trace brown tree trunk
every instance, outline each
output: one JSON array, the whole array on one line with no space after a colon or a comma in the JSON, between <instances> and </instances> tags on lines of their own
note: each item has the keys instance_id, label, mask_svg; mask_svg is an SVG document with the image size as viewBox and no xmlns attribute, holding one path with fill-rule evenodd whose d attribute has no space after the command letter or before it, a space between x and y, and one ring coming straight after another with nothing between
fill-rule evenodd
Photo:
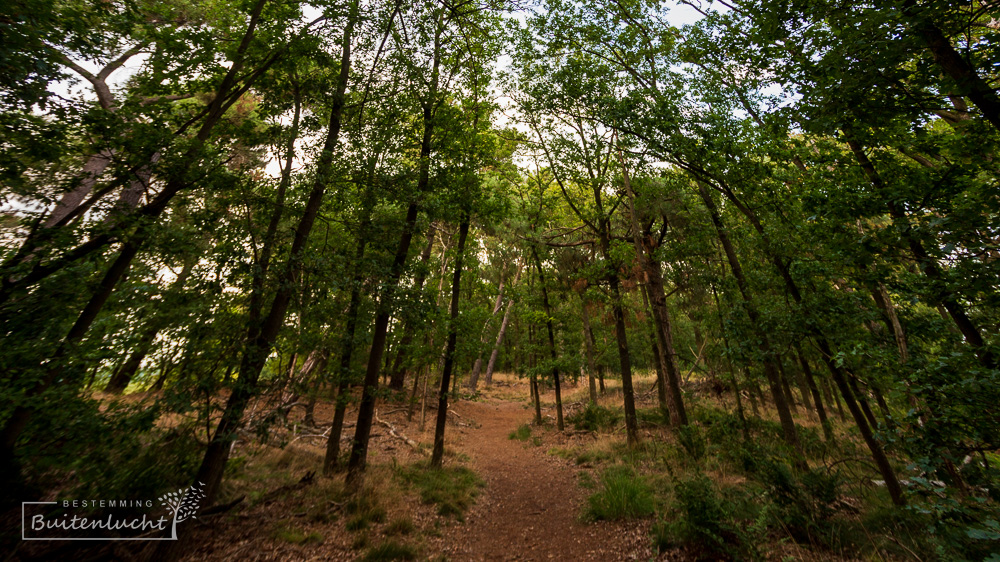
<instances>
[{"instance_id":1,"label":"brown tree trunk","mask_svg":"<svg viewBox=\"0 0 1000 562\"><path fill-rule=\"evenodd\" d=\"M557 418L557 428L560 432L564 430L563 410L561 396L560 374L557 364L557 351L554 336L554 331L552 319L552 312L549 300L545 276L540 259L534 246L531 251L533 256L538 274L543 300L543 305L546 315L546 324L550 355L552 363L551 372L553 378L555 394Z\"/></svg>"},{"instance_id":2,"label":"brown tree trunk","mask_svg":"<svg viewBox=\"0 0 1000 562\"><path fill-rule=\"evenodd\" d=\"M454 357L457 340L457 327L463 257L470 219L467 213L460 224L458 245L456 249L455 268L453 278L447 343L438 400L438 408L431 462L431 467L441 467L444 451L444 441L448 408L448 387L454 363Z\"/></svg>"},{"instance_id":3,"label":"brown tree trunk","mask_svg":"<svg viewBox=\"0 0 1000 562\"><path fill-rule=\"evenodd\" d=\"M510 318L510 314L513 307L513 299L508 299L505 311L497 337L496 341L490 356L484 376L484 380L487 385L492 384L492 378L501 346L503 342Z\"/></svg>"},{"instance_id":4,"label":"brown tree trunk","mask_svg":"<svg viewBox=\"0 0 1000 562\"><path fill-rule=\"evenodd\" d=\"M654 320L647 295L648 287L644 285L641 289L645 309L650 318L647 324L649 340L653 358L656 375L655 387L657 391L658 406L665 420L670 420L674 426L672 412L668 404L666 377L666 369L667 359L664 346L658 345L658 340L662 340L662 335L656 333L660 329Z\"/></svg>"},{"instance_id":5,"label":"brown tree trunk","mask_svg":"<svg viewBox=\"0 0 1000 562\"><path fill-rule=\"evenodd\" d=\"M955 48L939 27L929 19L929 8L921 9L915 0L907 0L903 5L903 12L917 35L924 43L938 65L957 85L959 93L969 97L981 111L985 119L991 123L996 129L1000 131L1000 98L986 80L981 77L976 70Z\"/></svg>"},{"instance_id":6,"label":"brown tree trunk","mask_svg":"<svg viewBox=\"0 0 1000 562\"><path fill-rule=\"evenodd\" d=\"M795 343L794 346L798 360L808 387L812 395L816 411L822 425L826 441L831 443L835 442L835 438L830 421L827 417L826 410L809 363L805 358L798 343Z\"/></svg>"},{"instance_id":7,"label":"brown tree trunk","mask_svg":"<svg viewBox=\"0 0 1000 562\"><path fill-rule=\"evenodd\" d=\"M398 351L392 366L389 384L389 388L395 390L401 390L405 381L406 370L404 362L412 345L414 328L411 323L407 322L404 328ZM429 229L427 235L427 243L421 254L420 263L425 266L429 261L433 248L436 230L432 225ZM420 293L426 280L426 268L421 267L415 277L414 282L415 293Z\"/></svg>"},{"instance_id":8,"label":"brown tree trunk","mask_svg":"<svg viewBox=\"0 0 1000 562\"><path fill-rule=\"evenodd\" d=\"M640 230L634 202L635 197L626 164L619 148L618 155L622 170L632 228L634 246L643 271L652 307L652 313L655 337L653 343L657 353L658 365L662 365L662 369L657 369L659 390L658 395L662 410L667 410L672 427L679 427L688 423L680 385L680 374L676 351L674 347L672 323L667 305L659 262L652 258L652 239ZM669 399L670 407L665 406Z\"/></svg>"},{"instance_id":9,"label":"brown tree trunk","mask_svg":"<svg viewBox=\"0 0 1000 562\"><path fill-rule=\"evenodd\" d=\"M779 417L785 440L800 457L793 461L796 466L802 469L806 468L805 458L799 443L796 427L781 387L780 374L775 365L775 359L767 335L761 332L757 344L762 357L764 370ZM699 183L699 193L709 213L737 284L747 314L753 326L761 327L761 319L753 301L750 296L740 263L711 195L703 184Z\"/></svg>"},{"instance_id":10,"label":"brown tree trunk","mask_svg":"<svg viewBox=\"0 0 1000 562\"><path fill-rule=\"evenodd\" d=\"M581 293L581 310L583 329L585 352L588 371L588 376L589 398L591 403L596 404L598 399L597 392L597 388L595 376L597 371L595 363L594 350L594 343L589 316L587 304L585 298Z\"/></svg>"},{"instance_id":11,"label":"brown tree trunk","mask_svg":"<svg viewBox=\"0 0 1000 562\"><path fill-rule=\"evenodd\" d=\"M409 251L418 214L418 202L413 200L409 205L389 277L378 303L373 332L373 338L364 380L358 414L358 420L349 458L347 479L348 485L355 485L360 482L366 466L369 439L374 413L380 366L385 347L388 324L395 294ZM423 131L420 150L419 171L416 188L418 195L426 192L430 182L431 146L434 129L434 112L437 104L442 30L439 15L435 34L432 67L428 97L423 103Z\"/></svg>"},{"instance_id":12,"label":"brown tree trunk","mask_svg":"<svg viewBox=\"0 0 1000 562\"><path fill-rule=\"evenodd\" d=\"M979 329L968 316L965 309L948 289L948 283L938 263L927 251L920 240L914 235L909 219L896 202L889 200L886 205L894 221L903 223L902 237L907 243L926 277L930 280L932 293L929 297L932 305L943 305L954 322L976 354L983 366L987 368L994 368L997 364L992 352L987 349ZM886 185L865 153L862 145L853 136L851 127L845 127L844 132L847 143L870 183L880 193L886 193Z\"/></svg>"},{"instance_id":13,"label":"brown tree trunk","mask_svg":"<svg viewBox=\"0 0 1000 562\"><path fill-rule=\"evenodd\" d=\"M251 398L257 393L257 382L275 340L284 322L286 311L297 288L305 248L333 171L333 153L337 148L351 60L351 43L354 26L358 16L358 0L353 0L343 35L341 65L331 110L328 130L317 168L315 179L302 215L295 230L289 256L278 282L278 289L273 299L268 315L258 324L248 326L247 345L242 357L239 374L212 439L208 446L194 481L203 482L206 505L211 503L219 487L230 452L232 438L241 425L244 411Z\"/></svg>"}]
</instances>

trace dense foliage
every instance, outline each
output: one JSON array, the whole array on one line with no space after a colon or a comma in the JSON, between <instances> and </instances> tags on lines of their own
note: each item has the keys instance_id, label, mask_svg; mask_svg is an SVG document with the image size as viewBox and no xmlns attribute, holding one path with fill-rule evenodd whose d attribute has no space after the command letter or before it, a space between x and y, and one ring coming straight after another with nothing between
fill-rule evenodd
<instances>
[{"instance_id":1,"label":"dense foliage","mask_svg":"<svg viewBox=\"0 0 1000 562\"><path fill-rule=\"evenodd\" d=\"M797 407L817 413L826 446L834 444L833 418L848 419L866 480L878 480L895 513L917 513L936 535L935 557L981 559L998 550L1000 354L1000 98L996 89L1000 9L992 2L684 1L678 7L648 0L506 2L186 0L12 1L0 8L0 370L1 476L13 500L33 499L55 489L106 494L153 493L201 480L215 501L237 436L262 438L302 406L307 423L333 423L322 473L362 479L376 402L439 400L433 465L441 465L448 402L505 370L529 377L533 390L554 385L560 431L564 382L585 376L593 404L570 421L585 430L623 420L630 447L642 445L633 374L656 371L659 418L695 458L706 446L695 426L720 428L692 415L691 401L709 393L734 392L733 455L747 450L765 402L777 412L781 459L753 471L803 537L821 532L824 481L813 475L819 446L793 418ZM755 557L754 551L701 476L675 484L680 519L658 531L663 543L694 541L723 556ZM621 380L623 415L596 405L605 377ZM359 416L347 451L340 451L345 409L356 402ZM615 469L604 476L647 498L631 472ZM591 506L594 518L615 518L624 509L603 500ZM313 420L317 399L337 402L333 420ZM675 26L671 9L696 15L694 24Z\"/></svg>"}]
</instances>

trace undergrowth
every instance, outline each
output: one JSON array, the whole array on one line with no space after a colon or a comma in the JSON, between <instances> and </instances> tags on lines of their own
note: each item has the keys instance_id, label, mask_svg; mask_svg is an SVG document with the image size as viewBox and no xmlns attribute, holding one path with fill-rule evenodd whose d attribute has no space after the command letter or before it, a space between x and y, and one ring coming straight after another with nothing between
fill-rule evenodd
<instances>
[{"instance_id":1,"label":"undergrowth","mask_svg":"<svg viewBox=\"0 0 1000 562\"><path fill-rule=\"evenodd\" d=\"M426 504L438 505L438 514L444 516L452 516L461 521L464 520L464 512L473 504L479 488L485 484L472 470L461 466L437 468L430 467L423 462L413 465L397 468L397 474L400 479L417 490L422 501Z\"/></svg>"}]
</instances>

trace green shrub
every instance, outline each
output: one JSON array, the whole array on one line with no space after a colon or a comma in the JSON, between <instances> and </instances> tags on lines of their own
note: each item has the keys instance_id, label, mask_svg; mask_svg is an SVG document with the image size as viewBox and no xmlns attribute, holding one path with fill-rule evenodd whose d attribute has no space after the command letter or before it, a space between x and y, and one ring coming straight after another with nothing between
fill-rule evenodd
<instances>
[{"instance_id":1,"label":"green shrub","mask_svg":"<svg viewBox=\"0 0 1000 562\"><path fill-rule=\"evenodd\" d=\"M532 430L529 424L521 424L517 429L510 433L509 438L511 440L527 441L531 436Z\"/></svg>"},{"instance_id":2,"label":"green shrub","mask_svg":"<svg viewBox=\"0 0 1000 562\"><path fill-rule=\"evenodd\" d=\"M567 417L567 421L573 425L577 430L586 431L597 431L604 429L613 427L621 421L622 415L619 411L612 409L603 407L593 403L589 403L587 407Z\"/></svg>"},{"instance_id":3,"label":"green shrub","mask_svg":"<svg viewBox=\"0 0 1000 562\"><path fill-rule=\"evenodd\" d=\"M661 522L653 527L653 537L655 545L660 552L677 545L687 545L705 551L705 557L712 558L722 557L743 559L757 557L750 542L746 541L736 526L730 524L727 507L720 498L708 477L700 473L691 479L678 482L675 486L675 504L678 514L675 520Z\"/></svg>"},{"instance_id":4,"label":"green shrub","mask_svg":"<svg viewBox=\"0 0 1000 562\"><path fill-rule=\"evenodd\" d=\"M706 444L705 439L699 427L695 425L689 424L677 428L677 437L679 442L693 459L698 460L705 456L706 448Z\"/></svg>"},{"instance_id":5,"label":"green shrub","mask_svg":"<svg viewBox=\"0 0 1000 562\"><path fill-rule=\"evenodd\" d=\"M653 514L655 507L653 495L648 485L628 466L613 466L603 471L600 478L602 489L588 498L587 517L593 520L618 520L643 517Z\"/></svg>"},{"instance_id":6,"label":"green shrub","mask_svg":"<svg viewBox=\"0 0 1000 562\"><path fill-rule=\"evenodd\" d=\"M368 550L364 557L361 558L362 562L396 561L398 560L409 561L416 560L418 554L416 548L410 545L400 543L390 540L382 543Z\"/></svg>"}]
</instances>

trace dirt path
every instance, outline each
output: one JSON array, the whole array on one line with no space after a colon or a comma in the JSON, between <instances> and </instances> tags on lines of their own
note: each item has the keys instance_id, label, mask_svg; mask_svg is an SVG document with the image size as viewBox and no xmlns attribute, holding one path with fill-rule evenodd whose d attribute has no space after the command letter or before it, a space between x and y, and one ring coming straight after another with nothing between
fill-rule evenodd
<instances>
[{"instance_id":1,"label":"dirt path","mask_svg":"<svg viewBox=\"0 0 1000 562\"><path fill-rule=\"evenodd\" d=\"M374 428L370 454L370 471L374 471L375 501L385 509L382 518L360 529L348 530L344 524L351 517L339 496L340 476L332 482L321 478L311 485L280 491L320 465L325 449L324 439L304 438L282 449L256 447L238 453L247 457L246 480L232 482L233 494L249 494L257 499L223 516L216 516L194 527L185 559L193 562L240 560L244 562L306 560L358 560L377 545L388 541L415 546L420 560L488 561L614 561L651 559L649 521L583 523L580 518L590 491L578 485L578 474L589 469L545 452L554 446L571 446L574 438L552 430L533 428L532 438L541 438L541 445L508 438L515 429L531 420L532 411L524 407L528 388L517 380L485 390L479 401L459 401L450 408L458 414L448 424L445 447L457 455L446 457L445 463L467 465L486 483L462 522L436 515L436 506L423 504L394 477L392 466L427 460L379 425ZM382 418L390 421L398 432L428 446L433 440L433 415L429 415L423 432L416 419L408 423L403 408L383 407ZM386 531L393 520L411 521L415 529L403 535ZM317 419L331 419L333 404L319 403L316 412Z\"/></svg>"},{"instance_id":2,"label":"dirt path","mask_svg":"<svg viewBox=\"0 0 1000 562\"><path fill-rule=\"evenodd\" d=\"M519 402L492 400L488 402L463 402L455 407L462 417L472 419L478 427L460 432L449 429L449 446L470 457L469 465L486 481L487 485L466 517L466 524L450 527L443 538L442 553L451 560L615 560L648 559L652 556L644 524L582 523L579 518L586 500L586 491L577 484L576 468L563 459L545 454L547 446L539 447L509 439L509 434L521 424L530 421L530 412Z\"/></svg>"}]
</instances>

